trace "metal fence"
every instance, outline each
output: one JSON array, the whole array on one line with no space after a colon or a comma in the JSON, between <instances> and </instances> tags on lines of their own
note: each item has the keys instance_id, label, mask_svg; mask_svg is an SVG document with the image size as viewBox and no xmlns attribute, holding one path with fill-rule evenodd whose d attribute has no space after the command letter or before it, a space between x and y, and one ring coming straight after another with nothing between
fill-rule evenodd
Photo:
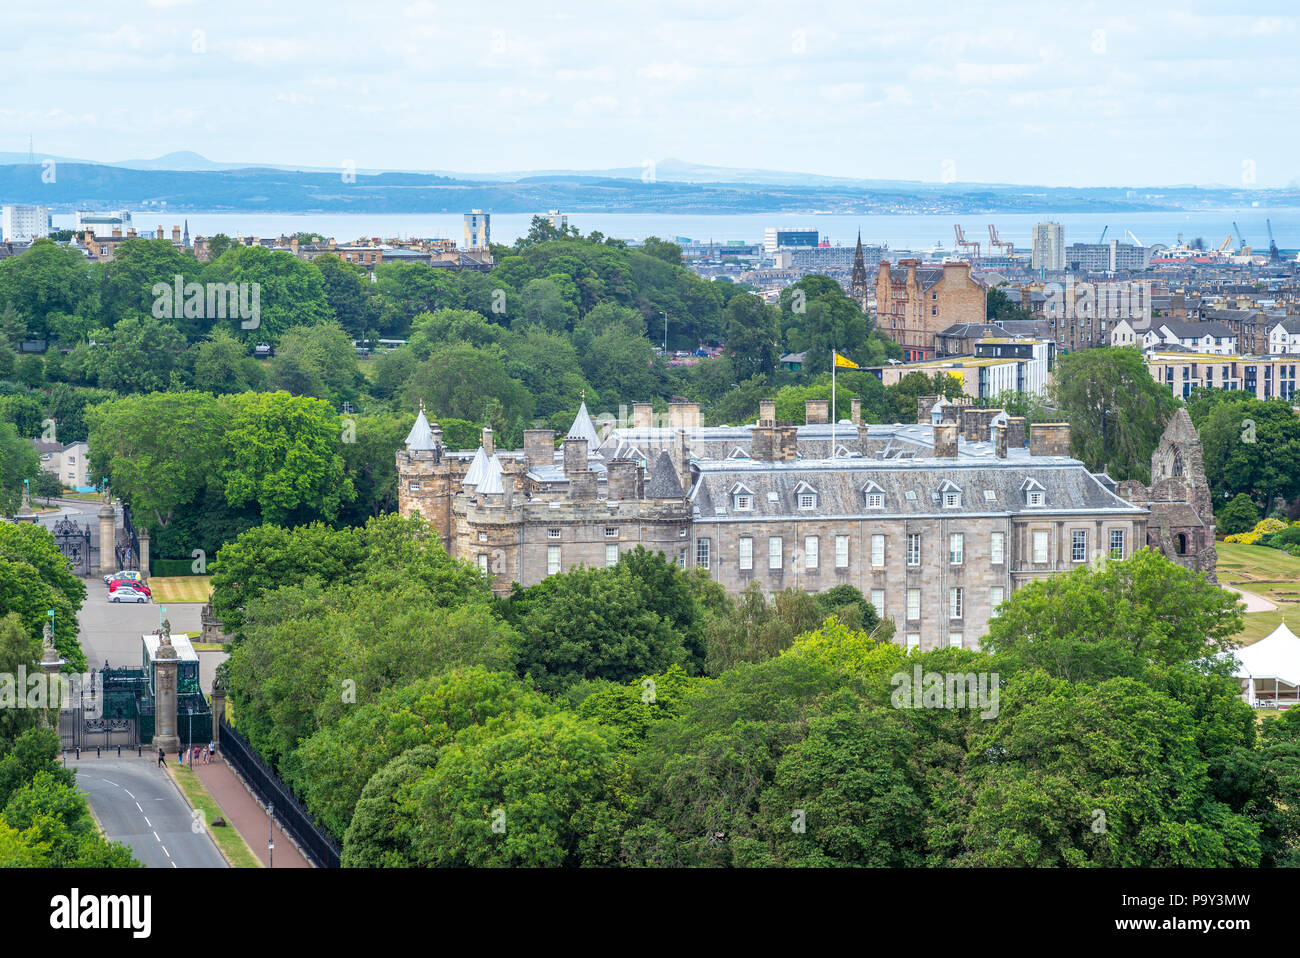
<instances>
[{"instance_id":1,"label":"metal fence","mask_svg":"<svg viewBox=\"0 0 1300 958\"><path fill-rule=\"evenodd\" d=\"M303 805L299 802L245 740L222 717L219 721L219 743L224 757L244 778L259 799L274 806L275 817L317 867L336 868L340 866L341 850L323 828L319 827Z\"/></svg>"}]
</instances>

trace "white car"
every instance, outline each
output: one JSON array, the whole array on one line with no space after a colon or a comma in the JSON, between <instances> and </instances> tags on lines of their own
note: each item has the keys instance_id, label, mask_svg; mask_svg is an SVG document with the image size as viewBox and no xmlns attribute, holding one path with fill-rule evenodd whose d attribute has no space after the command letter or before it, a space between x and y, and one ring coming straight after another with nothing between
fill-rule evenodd
<instances>
[{"instance_id":1,"label":"white car","mask_svg":"<svg viewBox=\"0 0 1300 958\"><path fill-rule=\"evenodd\" d=\"M123 602L146 603L149 601L149 597L144 593L125 585L110 593L108 598L110 602L119 603Z\"/></svg>"}]
</instances>

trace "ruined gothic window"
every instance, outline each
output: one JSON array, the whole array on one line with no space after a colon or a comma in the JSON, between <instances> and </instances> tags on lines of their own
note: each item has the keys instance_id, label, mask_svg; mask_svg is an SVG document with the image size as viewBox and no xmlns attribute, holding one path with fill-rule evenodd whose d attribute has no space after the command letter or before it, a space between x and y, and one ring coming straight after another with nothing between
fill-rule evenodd
<instances>
[{"instance_id":1,"label":"ruined gothic window","mask_svg":"<svg viewBox=\"0 0 1300 958\"><path fill-rule=\"evenodd\" d=\"M1171 468L1171 476L1176 477L1180 477L1184 475L1184 467L1182 457L1180 451L1175 451Z\"/></svg>"}]
</instances>

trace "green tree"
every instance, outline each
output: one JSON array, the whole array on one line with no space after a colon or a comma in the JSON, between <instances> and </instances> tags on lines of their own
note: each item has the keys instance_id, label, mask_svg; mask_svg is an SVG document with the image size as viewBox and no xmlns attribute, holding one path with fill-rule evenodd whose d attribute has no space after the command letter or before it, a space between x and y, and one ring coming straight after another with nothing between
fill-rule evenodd
<instances>
[{"instance_id":1,"label":"green tree","mask_svg":"<svg viewBox=\"0 0 1300 958\"><path fill-rule=\"evenodd\" d=\"M257 503L264 518L272 522L320 517L333 521L342 505L356 496L350 480L346 477L339 449L343 433L337 414L321 400L292 396L284 392L244 394L230 398L233 414L225 434L225 454L222 466L226 501L235 508L251 502Z\"/></svg>"},{"instance_id":2,"label":"green tree","mask_svg":"<svg viewBox=\"0 0 1300 958\"><path fill-rule=\"evenodd\" d=\"M130 503L137 516L148 517L150 525L165 528L179 507L193 500L209 481L213 464L220 460L233 413L228 402L199 391L130 396L94 407L89 412L92 476L96 482L108 478L115 493Z\"/></svg>"},{"instance_id":3,"label":"green tree","mask_svg":"<svg viewBox=\"0 0 1300 958\"><path fill-rule=\"evenodd\" d=\"M1105 471L1115 480L1136 479L1144 483L1150 481L1150 458L1177 403L1168 388L1156 382L1147 370L1141 352L1125 347L1102 347L1071 352L1059 358L1051 392L1052 400L1071 428L1071 453L1094 471Z\"/></svg>"},{"instance_id":4,"label":"green tree","mask_svg":"<svg viewBox=\"0 0 1300 958\"><path fill-rule=\"evenodd\" d=\"M621 682L686 662L689 656L681 635L673 628L673 620L656 611L641 578L625 564L599 569L580 567L547 578L538 584L514 594L508 615L517 625L523 638L519 661L520 675L528 675L541 690L555 693L581 679L601 678Z\"/></svg>"},{"instance_id":5,"label":"green tree","mask_svg":"<svg viewBox=\"0 0 1300 958\"><path fill-rule=\"evenodd\" d=\"M1222 506L1216 516L1216 531L1226 536L1251 531L1260 520L1260 512L1254 501L1245 492L1237 494L1228 502Z\"/></svg>"},{"instance_id":6,"label":"green tree","mask_svg":"<svg viewBox=\"0 0 1300 958\"><path fill-rule=\"evenodd\" d=\"M1287 401L1277 400L1263 401L1251 399L1245 401L1217 404L1197 429L1202 440L1204 468L1213 493L1218 499L1244 492L1268 513L1277 497L1289 501L1300 494L1300 424Z\"/></svg>"},{"instance_id":7,"label":"green tree","mask_svg":"<svg viewBox=\"0 0 1300 958\"><path fill-rule=\"evenodd\" d=\"M607 866L617 863L618 840L629 818L628 774L614 745L595 727L567 713L525 720L499 735L484 737L467 735L446 747L429 773L410 786L410 805L419 827L415 832L416 861L429 867L516 867Z\"/></svg>"},{"instance_id":8,"label":"green tree","mask_svg":"<svg viewBox=\"0 0 1300 958\"><path fill-rule=\"evenodd\" d=\"M753 376L772 376L776 370L778 357L777 341L779 334L776 318L776 311L757 296L750 293L739 293L730 298L724 311L724 323L725 349L738 379L747 379Z\"/></svg>"},{"instance_id":9,"label":"green tree","mask_svg":"<svg viewBox=\"0 0 1300 958\"><path fill-rule=\"evenodd\" d=\"M1070 573L1031 582L1016 590L990 622L985 645L1018 670L1042 669L1053 677L1077 682L1096 682L1117 676L1141 676L1150 665L1176 666L1207 659L1214 654L1230 651L1245 619L1237 597L1145 547L1124 560L1107 560L1098 570L1083 566Z\"/></svg>"}]
</instances>

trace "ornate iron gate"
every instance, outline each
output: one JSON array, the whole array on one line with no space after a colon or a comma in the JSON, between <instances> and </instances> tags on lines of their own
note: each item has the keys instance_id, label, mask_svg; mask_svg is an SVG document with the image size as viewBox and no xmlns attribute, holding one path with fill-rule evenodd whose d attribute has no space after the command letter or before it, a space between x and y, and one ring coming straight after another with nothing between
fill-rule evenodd
<instances>
[{"instance_id":1,"label":"ornate iron gate","mask_svg":"<svg viewBox=\"0 0 1300 958\"><path fill-rule=\"evenodd\" d=\"M77 525L69 516L55 522L52 529L58 548L69 564L70 569L78 576L89 576L93 570L90 526Z\"/></svg>"}]
</instances>

